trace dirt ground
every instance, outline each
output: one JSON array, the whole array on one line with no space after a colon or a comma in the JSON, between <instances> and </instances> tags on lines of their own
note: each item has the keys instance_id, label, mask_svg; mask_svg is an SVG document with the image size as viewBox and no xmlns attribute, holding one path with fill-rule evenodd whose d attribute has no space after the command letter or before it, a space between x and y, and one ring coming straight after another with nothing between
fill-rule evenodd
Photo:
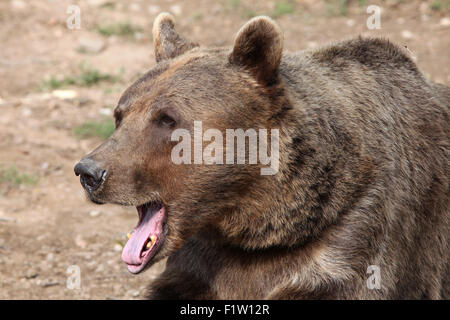
<instances>
[{"instance_id":1,"label":"dirt ground","mask_svg":"<svg viewBox=\"0 0 450 320\"><path fill-rule=\"evenodd\" d=\"M160 11L171 11L176 18L178 31L200 44L216 46L231 45L234 35L244 22L254 15L263 14L273 16L285 32L285 50L295 51L362 34L387 37L393 41L408 47L426 76L437 82L450 84L450 1L388 1L318 1L310 0L286 1L192 0L186 1L64 0L1 0L0 5L0 267L0 299L141 299L148 284L164 267L163 261L141 275L130 275L119 257L127 234L137 223L136 209L109 205L97 206L86 201L78 179L73 173L74 164L107 136L111 129L111 112L121 94L136 78L154 65L151 29L153 20ZM371 3L381 6L381 30L368 30L366 9ZM72 3L80 7L81 29L67 28L68 8ZM80 272L80 288L66 286L74 265Z\"/></svg>"}]
</instances>

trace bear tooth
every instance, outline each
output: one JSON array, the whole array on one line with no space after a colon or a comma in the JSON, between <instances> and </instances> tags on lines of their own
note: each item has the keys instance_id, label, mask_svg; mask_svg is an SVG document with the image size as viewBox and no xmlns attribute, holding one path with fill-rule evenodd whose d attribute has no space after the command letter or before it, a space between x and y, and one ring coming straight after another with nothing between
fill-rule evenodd
<instances>
[{"instance_id":1,"label":"bear tooth","mask_svg":"<svg viewBox=\"0 0 450 320\"><path fill-rule=\"evenodd\" d=\"M153 234L150 238L150 240L152 243L156 241L156 236L154 235Z\"/></svg>"},{"instance_id":2,"label":"bear tooth","mask_svg":"<svg viewBox=\"0 0 450 320\"><path fill-rule=\"evenodd\" d=\"M147 243L146 248L149 249L151 247L152 243L152 241L151 241Z\"/></svg>"}]
</instances>

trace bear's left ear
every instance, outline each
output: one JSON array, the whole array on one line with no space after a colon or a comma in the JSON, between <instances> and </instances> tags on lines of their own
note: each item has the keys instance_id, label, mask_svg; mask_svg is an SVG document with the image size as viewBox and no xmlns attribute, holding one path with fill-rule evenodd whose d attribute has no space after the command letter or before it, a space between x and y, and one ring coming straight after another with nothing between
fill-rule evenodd
<instances>
[{"instance_id":1,"label":"bear's left ear","mask_svg":"<svg viewBox=\"0 0 450 320\"><path fill-rule=\"evenodd\" d=\"M243 26L238 33L235 39L234 46L229 60L232 64L241 66L248 70L256 79L260 83L264 85L269 85L276 81L283 48L283 37L280 29L274 21L268 17L260 16L252 19Z\"/></svg>"},{"instance_id":2,"label":"bear's left ear","mask_svg":"<svg viewBox=\"0 0 450 320\"><path fill-rule=\"evenodd\" d=\"M160 13L156 18L154 22L152 32L154 41L155 49L155 54L156 62L167 59L173 58L197 46L199 46L185 39L178 34L174 29L175 23L174 19L172 15L168 13Z\"/></svg>"}]
</instances>

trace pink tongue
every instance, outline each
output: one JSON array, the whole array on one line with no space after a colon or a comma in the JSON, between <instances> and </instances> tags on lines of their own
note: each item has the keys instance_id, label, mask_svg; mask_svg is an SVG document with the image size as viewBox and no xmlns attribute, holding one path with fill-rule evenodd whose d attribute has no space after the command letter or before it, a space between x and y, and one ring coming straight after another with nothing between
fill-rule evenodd
<instances>
[{"instance_id":1,"label":"pink tongue","mask_svg":"<svg viewBox=\"0 0 450 320\"><path fill-rule=\"evenodd\" d=\"M157 213L149 209L140 209L145 211L142 212L143 217L140 217L140 221L138 225L132 233L130 238L126 244L123 250L122 255L122 259L126 264L133 265L138 265L142 264L144 258L141 254L148 239L151 235L155 235L159 237L162 230L162 224L164 216L164 210L162 207Z\"/></svg>"}]
</instances>

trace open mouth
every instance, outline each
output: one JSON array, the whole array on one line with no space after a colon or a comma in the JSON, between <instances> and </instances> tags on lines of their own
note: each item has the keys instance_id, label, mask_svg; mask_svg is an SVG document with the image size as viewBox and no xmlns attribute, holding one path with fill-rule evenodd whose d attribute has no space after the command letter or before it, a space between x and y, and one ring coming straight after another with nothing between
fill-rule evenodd
<instances>
[{"instance_id":1,"label":"open mouth","mask_svg":"<svg viewBox=\"0 0 450 320\"><path fill-rule=\"evenodd\" d=\"M139 216L139 220L137 225L133 231L128 236L129 239L124 248L122 254L122 259L126 264L128 269L131 273L136 274L144 270L147 264L158 251L165 239L164 226L166 219L166 211L164 206L160 203L148 203L137 207L136 206Z\"/></svg>"}]
</instances>

